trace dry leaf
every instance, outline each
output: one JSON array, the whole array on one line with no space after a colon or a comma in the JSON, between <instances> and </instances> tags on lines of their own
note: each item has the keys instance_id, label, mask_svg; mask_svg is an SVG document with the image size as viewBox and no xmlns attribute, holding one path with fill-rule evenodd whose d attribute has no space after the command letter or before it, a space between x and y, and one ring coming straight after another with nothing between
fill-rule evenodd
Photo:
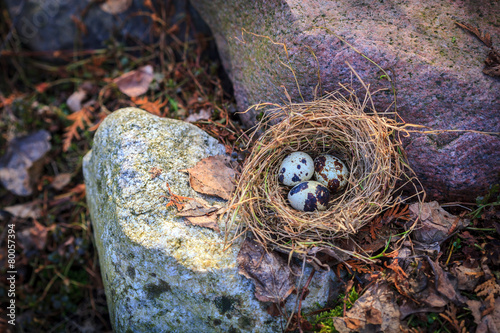
<instances>
[{"instance_id":1,"label":"dry leaf","mask_svg":"<svg viewBox=\"0 0 500 333\"><path fill-rule=\"evenodd\" d=\"M191 216L185 217L187 221L191 224L212 229L216 231L216 232L220 232L220 230L217 223L217 214L213 213L215 214L208 215L196 216Z\"/></svg>"},{"instance_id":2,"label":"dry leaf","mask_svg":"<svg viewBox=\"0 0 500 333\"><path fill-rule=\"evenodd\" d=\"M26 251L32 250L34 249L43 250L46 245L49 228L46 227L35 220L34 221L34 226L29 228L25 229L18 233L19 242L21 247Z\"/></svg>"},{"instance_id":3,"label":"dry leaf","mask_svg":"<svg viewBox=\"0 0 500 333\"><path fill-rule=\"evenodd\" d=\"M70 110L73 112L79 111L82 107L82 104L83 100L87 97L87 93L83 88L82 90L81 88L71 94L66 101L66 103Z\"/></svg>"},{"instance_id":4,"label":"dry leaf","mask_svg":"<svg viewBox=\"0 0 500 333\"><path fill-rule=\"evenodd\" d=\"M450 274L444 271L438 261L434 262L428 258L428 261L432 268L435 275L435 286L437 290L440 294L444 296L450 301L458 305L462 305L467 299L457 291L457 283L452 283L451 279L452 280L456 280L456 278Z\"/></svg>"},{"instance_id":5,"label":"dry leaf","mask_svg":"<svg viewBox=\"0 0 500 333\"><path fill-rule=\"evenodd\" d=\"M217 207L209 206L200 201L196 199L195 199L188 201L184 206L177 214L177 216L186 217L190 216L191 217L207 215L216 212L219 208Z\"/></svg>"},{"instance_id":6,"label":"dry leaf","mask_svg":"<svg viewBox=\"0 0 500 333\"><path fill-rule=\"evenodd\" d=\"M68 185L71 180L72 176L72 174L70 173L63 173L56 175L51 183L51 185L52 187L57 190L61 190L67 185Z\"/></svg>"},{"instance_id":7,"label":"dry leaf","mask_svg":"<svg viewBox=\"0 0 500 333\"><path fill-rule=\"evenodd\" d=\"M413 234L416 240L425 244L431 244L436 242L440 242L446 239L453 231L461 229L469 224L469 220L460 218L449 213L440 207L439 203L435 201L427 203L416 203L409 206L411 219L418 219L417 226Z\"/></svg>"},{"instance_id":8,"label":"dry leaf","mask_svg":"<svg viewBox=\"0 0 500 333\"><path fill-rule=\"evenodd\" d=\"M220 208L211 206L197 199L192 199L183 205L182 209L180 209L176 216L185 217L190 224L213 229L218 232L220 231L217 222L217 212Z\"/></svg>"},{"instance_id":9,"label":"dry leaf","mask_svg":"<svg viewBox=\"0 0 500 333\"><path fill-rule=\"evenodd\" d=\"M479 29L468 24L462 23L455 21L456 24L462 28L470 32L483 42L486 46L490 48L489 54L485 60L485 66L483 69L483 73L487 75L500 77L500 54L493 46L491 35L487 32L482 34Z\"/></svg>"},{"instance_id":10,"label":"dry leaf","mask_svg":"<svg viewBox=\"0 0 500 333\"><path fill-rule=\"evenodd\" d=\"M496 49L492 48L491 49L485 61L485 66L483 69L483 73L492 76L500 77L500 54Z\"/></svg>"},{"instance_id":11,"label":"dry leaf","mask_svg":"<svg viewBox=\"0 0 500 333\"><path fill-rule=\"evenodd\" d=\"M35 201L27 203L11 206L2 209L8 212L14 216L21 218L30 218L37 219L41 217L42 213L38 201Z\"/></svg>"},{"instance_id":12,"label":"dry leaf","mask_svg":"<svg viewBox=\"0 0 500 333\"><path fill-rule=\"evenodd\" d=\"M469 268L462 265L456 265L452 270L453 274L457 277L458 283L458 289L465 291L470 292L474 290L478 283L480 278L484 275L480 267L473 268Z\"/></svg>"},{"instance_id":13,"label":"dry leaf","mask_svg":"<svg viewBox=\"0 0 500 333\"><path fill-rule=\"evenodd\" d=\"M364 325L362 325L360 320L352 318L347 318L347 316L344 320L347 328L348 328L351 330L359 330L359 329L364 327Z\"/></svg>"},{"instance_id":14,"label":"dry leaf","mask_svg":"<svg viewBox=\"0 0 500 333\"><path fill-rule=\"evenodd\" d=\"M220 155L208 157L200 161L192 168L178 171L184 172L188 172L190 176L190 186L196 191L205 194L214 195L226 200L229 200L235 188L234 182L235 174L234 170L226 165L227 157Z\"/></svg>"},{"instance_id":15,"label":"dry leaf","mask_svg":"<svg viewBox=\"0 0 500 333\"><path fill-rule=\"evenodd\" d=\"M39 178L43 164L43 157L51 148L50 139L51 137L48 131L41 130L33 134L23 137L14 139L9 143L5 154L0 159L0 179L4 187L16 195L25 196L30 195L33 190L33 185Z\"/></svg>"},{"instance_id":16,"label":"dry leaf","mask_svg":"<svg viewBox=\"0 0 500 333\"><path fill-rule=\"evenodd\" d=\"M114 15L119 14L124 12L130 7L133 2L133 0L107 0L102 4L101 3L100 8L104 11L110 14Z\"/></svg>"},{"instance_id":17,"label":"dry leaf","mask_svg":"<svg viewBox=\"0 0 500 333\"><path fill-rule=\"evenodd\" d=\"M204 109L200 109L199 113L192 114L188 116L185 120L187 122L195 122L201 120L207 120L211 118L211 112Z\"/></svg>"},{"instance_id":18,"label":"dry leaf","mask_svg":"<svg viewBox=\"0 0 500 333\"><path fill-rule=\"evenodd\" d=\"M73 139L75 138L79 139L81 137L78 133L78 129L83 130L85 127L85 125L89 125L92 123L90 119L93 110L94 110L93 106L89 105L83 107L79 110L67 116L67 119L74 121L71 125L65 128L65 132L63 135L63 151L66 152L69 148Z\"/></svg>"},{"instance_id":19,"label":"dry leaf","mask_svg":"<svg viewBox=\"0 0 500 333\"><path fill-rule=\"evenodd\" d=\"M147 111L155 115L160 116L165 116L166 113L168 113L168 108L166 105L168 102L168 100L163 101L159 100L155 101L151 101L146 97L140 98L132 97L131 100L142 109ZM161 111L162 107L164 110L164 112Z\"/></svg>"},{"instance_id":20,"label":"dry leaf","mask_svg":"<svg viewBox=\"0 0 500 333\"><path fill-rule=\"evenodd\" d=\"M494 302L494 308L493 313L483 316L482 312L488 306L484 302L475 300L469 300L466 302L468 307L471 311L473 315L474 321L477 325L476 333L481 333L500 332L500 298L496 298Z\"/></svg>"},{"instance_id":21,"label":"dry leaf","mask_svg":"<svg viewBox=\"0 0 500 333\"><path fill-rule=\"evenodd\" d=\"M243 243L237 257L239 273L252 280L255 284L255 296L260 301L265 302L282 303L295 289L294 276L286 260L274 252L268 252L256 242L247 238Z\"/></svg>"},{"instance_id":22,"label":"dry leaf","mask_svg":"<svg viewBox=\"0 0 500 333\"><path fill-rule=\"evenodd\" d=\"M435 312L439 312L443 311L443 307L427 307L422 305L424 304L417 304L414 302L408 299L404 299L403 302L400 307L400 311L401 319L405 319L408 316L412 314L419 313Z\"/></svg>"},{"instance_id":23,"label":"dry leaf","mask_svg":"<svg viewBox=\"0 0 500 333\"><path fill-rule=\"evenodd\" d=\"M118 87L121 92L130 97L136 97L145 93L146 93L149 88L149 84L153 81L153 67L150 65L146 65L136 70L128 72L113 80L113 81Z\"/></svg>"},{"instance_id":24,"label":"dry leaf","mask_svg":"<svg viewBox=\"0 0 500 333\"><path fill-rule=\"evenodd\" d=\"M395 293L390 289L386 283L378 284L373 285L355 302L353 306L346 314L344 321L345 325L350 329L365 332L379 332L393 333L400 332L403 325L400 321L400 313L398 304L396 302ZM335 328L341 332L345 331L345 327L337 321L334 321ZM367 327L368 324L374 326Z\"/></svg>"}]
</instances>

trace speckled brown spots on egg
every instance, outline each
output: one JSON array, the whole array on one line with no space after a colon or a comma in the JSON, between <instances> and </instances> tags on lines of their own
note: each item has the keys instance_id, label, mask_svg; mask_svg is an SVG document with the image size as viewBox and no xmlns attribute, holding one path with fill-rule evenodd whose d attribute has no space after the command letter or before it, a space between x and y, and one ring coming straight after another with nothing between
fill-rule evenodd
<instances>
[{"instance_id":1,"label":"speckled brown spots on egg","mask_svg":"<svg viewBox=\"0 0 500 333\"><path fill-rule=\"evenodd\" d=\"M307 181L297 185L290 191L288 195L288 199L292 207L295 209L302 211L310 212L318 210L326 210L329 200L330 194L327 188L321 184L315 181Z\"/></svg>"},{"instance_id":2,"label":"speckled brown spots on egg","mask_svg":"<svg viewBox=\"0 0 500 333\"><path fill-rule=\"evenodd\" d=\"M314 163L312 158L307 153L301 152L293 152L284 158L280 166L278 178L279 182L287 186L294 186L299 183L305 181L309 180L313 176L314 170Z\"/></svg>"},{"instance_id":3,"label":"speckled brown spots on egg","mask_svg":"<svg viewBox=\"0 0 500 333\"><path fill-rule=\"evenodd\" d=\"M318 156L314 161L314 165L315 169L317 172L321 172L325 166L326 158L325 156Z\"/></svg>"},{"instance_id":4,"label":"speckled brown spots on egg","mask_svg":"<svg viewBox=\"0 0 500 333\"><path fill-rule=\"evenodd\" d=\"M318 157L314 160L315 170L315 177L317 181L321 183L329 189L332 194L341 190L347 185L347 180L348 172L347 168L340 159L334 156L330 155L323 155Z\"/></svg>"},{"instance_id":5,"label":"speckled brown spots on egg","mask_svg":"<svg viewBox=\"0 0 500 333\"><path fill-rule=\"evenodd\" d=\"M328 189L332 192L330 193L335 193L339 189L340 183L340 181L336 179L333 179L328 181Z\"/></svg>"}]
</instances>

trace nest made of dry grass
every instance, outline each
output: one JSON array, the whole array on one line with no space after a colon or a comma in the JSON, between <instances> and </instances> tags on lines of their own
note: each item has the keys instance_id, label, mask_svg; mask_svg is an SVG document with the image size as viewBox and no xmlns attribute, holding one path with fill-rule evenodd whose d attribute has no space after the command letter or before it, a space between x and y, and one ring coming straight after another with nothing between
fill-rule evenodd
<instances>
[{"instance_id":1,"label":"nest made of dry grass","mask_svg":"<svg viewBox=\"0 0 500 333\"><path fill-rule=\"evenodd\" d=\"M235 196L230 206L235 208L234 214L239 214L246 225L263 245L272 245L286 251L306 252L313 247L332 247L335 239L353 234L387 208L392 207L398 198L394 194L398 180L412 181L411 171L408 167L397 133L400 126L396 120L379 116L376 112L365 113L366 104L362 104L352 95L346 98L339 93L333 93L322 99L310 102L281 106L267 112L271 116L261 123L261 128L265 124L280 122L268 129L253 145L253 149L244 166L238 184ZM288 188L278 182L278 171L282 160L289 154L296 151L304 151L314 158L321 154L332 154L342 159L350 171L347 188L338 194L332 195L327 211L303 212L293 209L287 201Z\"/></svg>"}]
</instances>

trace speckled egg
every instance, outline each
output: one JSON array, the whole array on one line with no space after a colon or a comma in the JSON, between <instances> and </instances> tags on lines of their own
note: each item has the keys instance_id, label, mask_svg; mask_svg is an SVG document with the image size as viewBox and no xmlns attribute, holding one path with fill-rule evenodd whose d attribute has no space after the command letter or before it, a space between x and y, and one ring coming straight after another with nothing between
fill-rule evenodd
<instances>
[{"instance_id":1,"label":"speckled egg","mask_svg":"<svg viewBox=\"0 0 500 333\"><path fill-rule=\"evenodd\" d=\"M297 210L309 212L317 210L321 211L326 209L330 198L330 194L327 188L320 183L315 181L305 181L295 186L289 191L288 195L288 199L292 207Z\"/></svg>"},{"instance_id":2,"label":"speckled egg","mask_svg":"<svg viewBox=\"0 0 500 333\"><path fill-rule=\"evenodd\" d=\"M279 182L285 185L290 186L294 186L300 183L308 180L312 178L314 173L314 162L312 158L306 153L302 152L295 152L285 157L280 166L278 177Z\"/></svg>"},{"instance_id":3,"label":"speckled egg","mask_svg":"<svg viewBox=\"0 0 500 333\"><path fill-rule=\"evenodd\" d=\"M317 157L314 161L315 171L314 175L316 180L327 187L332 194L338 191L343 189L347 184L349 173L347 168L345 164L338 158L334 156L330 155L322 155Z\"/></svg>"}]
</instances>

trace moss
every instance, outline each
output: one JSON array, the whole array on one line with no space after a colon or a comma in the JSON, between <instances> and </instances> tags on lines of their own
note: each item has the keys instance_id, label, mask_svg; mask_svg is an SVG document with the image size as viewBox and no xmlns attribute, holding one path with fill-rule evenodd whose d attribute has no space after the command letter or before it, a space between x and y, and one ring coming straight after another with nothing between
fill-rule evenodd
<instances>
[{"instance_id":1,"label":"moss","mask_svg":"<svg viewBox=\"0 0 500 333\"><path fill-rule=\"evenodd\" d=\"M136 271L135 273L135 268L130 266L128 266L127 269L127 274L131 279L135 279Z\"/></svg>"},{"instance_id":2,"label":"moss","mask_svg":"<svg viewBox=\"0 0 500 333\"><path fill-rule=\"evenodd\" d=\"M236 298L227 296L220 296L215 298L215 304L219 311L223 314L233 309L234 305L239 305L240 301Z\"/></svg>"},{"instance_id":3,"label":"moss","mask_svg":"<svg viewBox=\"0 0 500 333\"><path fill-rule=\"evenodd\" d=\"M244 329L249 328L254 326L254 322L252 318L245 316L243 316L239 318L238 321L239 326Z\"/></svg>"}]
</instances>

